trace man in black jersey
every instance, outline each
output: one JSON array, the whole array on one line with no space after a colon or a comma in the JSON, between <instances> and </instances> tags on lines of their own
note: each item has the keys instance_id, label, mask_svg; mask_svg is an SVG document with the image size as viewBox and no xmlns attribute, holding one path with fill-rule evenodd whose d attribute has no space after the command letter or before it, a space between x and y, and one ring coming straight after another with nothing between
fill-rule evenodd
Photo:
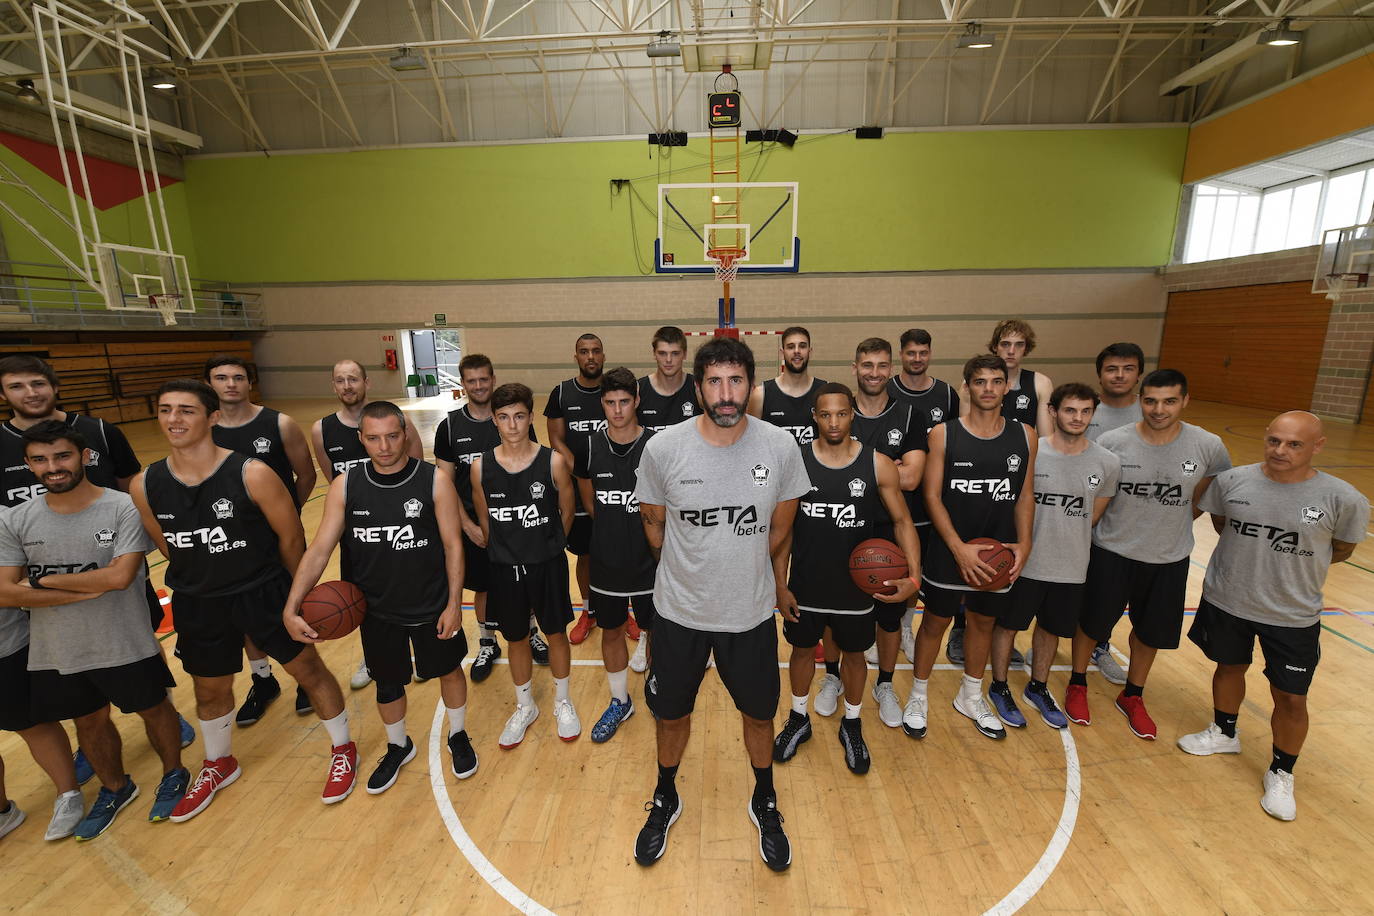
<instances>
[{"instance_id":1,"label":"man in black jersey","mask_svg":"<svg viewBox=\"0 0 1374 916\"><path fill-rule=\"evenodd\" d=\"M470 471L474 508L482 524L491 566L488 612L495 619L508 642L510 667L517 703L498 740L504 750L521 744L528 727L540 715L531 691L531 658L526 641L532 612L548 637L551 670L555 685L555 714L559 739L570 742L580 736L581 725L569 694L570 648L565 629L572 619L565 548L574 517L574 484L563 455L531 440L529 433L534 397L527 386L510 382L497 388L490 401L501 443L475 460Z\"/></svg>"},{"instance_id":2,"label":"man in black jersey","mask_svg":"<svg viewBox=\"0 0 1374 916\"><path fill-rule=\"evenodd\" d=\"M697 415L700 411L694 378L685 374L684 367L687 345L686 334L677 326L663 326L654 333L651 346L657 369L638 380L638 423L646 429L656 432Z\"/></svg>"},{"instance_id":3,"label":"man in black jersey","mask_svg":"<svg viewBox=\"0 0 1374 916\"><path fill-rule=\"evenodd\" d=\"M647 646L654 619L653 589L656 563L645 538L634 490L639 459L653 431L643 428L637 419L638 385L631 371L622 366L604 374L602 389L602 402L608 428L592 436L587 462L573 468L583 501L595 518L591 555L591 605L602 634L601 649L611 694L610 704L591 731L595 743L607 742L636 709L628 694L628 656L624 632L632 601L643 632L639 647Z\"/></svg>"},{"instance_id":4,"label":"man in black jersey","mask_svg":"<svg viewBox=\"0 0 1374 916\"><path fill-rule=\"evenodd\" d=\"M366 404L359 419L359 436L369 459L337 476L330 486L320 526L295 575L285 609L287 619L300 614L301 601L318 582L335 547L342 544L347 580L358 586L367 600L367 611L360 628L366 662L376 681L377 705L387 736L386 748L366 787L369 794L381 794L395 783L401 767L416 756L416 748L406 731L406 685L415 673L438 680L449 723L448 740L454 775L463 780L477 771L477 757L465 730L466 684L461 665L467 646L462 626L463 555L457 493L447 472L414 457L403 411L388 401ZM307 627L303 634L314 641L317 635Z\"/></svg>"},{"instance_id":5,"label":"man in black jersey","mask_svg":"<svg viewBox=\"0 0 1374 916\"><path fill-rule=\"evenodd\" d=\"M368 457L359 437L359 428L370 385L366 369L357 360L345 359L336 363L332 370L332 388L342 408L314 422L311 430L310 439L316 461L326 482L330 482L354 465L368 462ZM409 457L423 461L423 444L413 424L405 419ZM350 679L351 689L363 689L371 680L364 659Z\"/></svg>"},{"instance_id":6,"label":"man in black jersey","mask_svg":"<svg viewBox=\"0 0 1374 916\"><path fill-rule=\"evenodd\" d=\"M940 540L932 541L922 572L925 612L917 634L917 653L912 690L903 716L903 729L913 739L926 734L928 681L944 632L962 600L968 616L963 680L953 703L956 710L972 720L980 733L991 738L1004 738L1006 731L983 697L982 684L996 618L1006 606L1009 587L995 593L980 588L992 578L993 570L981 558L981 545L969 543L976 537L990 537L1008 547L1015 556L1011 571L1013 582L1030 554L1034 515L1033 468L1038 440L1032 427L1004 417L1001 402L1006 393L1007 367L1000 357L989 354L970 358L963 370L965 387L970 396L965 418L936 426L931 432L923 485L928 512Z\"/></svg>"},{"instance_id":7,"label":"man in black jersey","mask_svg":"<svg viewBox=\"0 0 1374 916\"><path fill-rule=\"evenodd\" d=\"M166 583L175 592L178 633L177 653L184 669L193 678L206 755L199 776L172 814L172 821L185 821L203 811L218 790L237 779L242 771L231 752L231 724L234 708L233 679L242 668L242 644L248 635L303 685L331 740L331 762L322 800L327 804L343 800L352 790L357 758L339 685L314 648L294 639L281 615L294 571L304 550L304 534L291 496L274 473L262 463L214 444L211 431L219 417L218 398L208 384L183 378L162 384L157 396L158 421L171 448L169 457L150 466L133 481L130 493L141 514L144 527L168 561Z\"/></svg>"},{"instance_id":8,"label":"man in black jersey","mask_svg":"<svg viewBox=\"0 0 1374 916\"><path fill-rule=\"evenodd\" d=\"M487 605L490 571L485 538L472 498L471 465L482 454L500 444L500 437L492 418L491 399L494 388L494 368L491 360L483 354L474 353L463 356L457 368L466 394L466 403L450 412L436 427L433 448L436 466L449 472L455 482L460 499L458 508L463 540L465 575L464 588L472 591L479 633L479 647L469 672L474 683L482 682L490 675L501 652L497 637L499 629L495 620L488 620ZM528 640L533 663L543 666L549 664L549 648L538 633L537 623L532 616ZM529 437L535 442L535 432L531 423Z\"/></svg>"},{"instance_id":9,"label":"man in black jersey","mask_svg":"<svg viewBox=\"0 0 1374 916\"><path fill-rule=\"evenodd\" d=\"M253 404L250 399L251 390L256 381L256 370L240 357L223 353L207 359L204 370L204 378L220 399L220 420L212 430L214 444L262 461L277 475L292 496L298 513L314 488L317 475L307 442L299 426L289 417L271 408ZM257 722L270 704L280 695L280 686L272 673L268 655L247 636L244 647L251 669L251 688L236 716L237 725L245 728ZM307 691L298 684L294 709L299 716L311 712Z\"/></svg>"},{"instance_id":10,"label":"man in black jersey","mask_svg":"<svg viewBox=\"0 0 1374 916\"><path fill-rule=\"evenodd\" d=\"M580 460L586 461L588 443L593 433L605 429L606 424L600 401L600 386L605 360L602 342L596 334L585 333L576 340L574 355L578 368L578 375L557 385L551 392L544 410L552 448L561 455L568 471ZM580 495L575 493L575 518L567 538L567 549L576 556L576 577L584 609L569 637L572 644L581 644L590 633L594 616L587 606L590 589L590 550L592 519L581 502Z\"/></svg>"},{"instance_id":11,"label":"man in black jersey","mask_svg":"<svg viewBox=\"0 0 1374 916\"><path fill-rule=\"evenodd\" d=\"M874 643L876 617L873 598L896 609L916 594L919 574L919 542L910 521L900 484L900 472L891 458L850 437L856 401L848 386L829 382L818 391L814 411L819 436L801 451L812 489L800 499L798 514L784 547L773 557L774 576L779 586L779 608L784 618L784 634L792 649L789 666L793 710L774 742L774 761L787 762L813 733L807 709L810 686L815 672L814 649L826 628L830 630L841 651L840 667L846 710L838 734L848 768L857 775L868 772L871 757L862 735L860 714L867 669L862 653ZM893 588L889 594L866 595L851 581L847 561L855 546L890 526L911 570L909 578L885 583Z\"/></svg>"},{"instance_id":12,"label":"man in black jersey","mask_svg":"<svg viewBox=\"0 0 1374 916\"><path fill-rule=\"evenodd\" d=\"M793 326L785 329L781 334L780 352L782 367L777 377L766 381L751 390L746 413L786 430L793 435L799 445L810 443L815 438L815 427L811 412L816 390L826 382L810 375L811 341L809 332L805 327Z\"/></svg>"}]
</instances>

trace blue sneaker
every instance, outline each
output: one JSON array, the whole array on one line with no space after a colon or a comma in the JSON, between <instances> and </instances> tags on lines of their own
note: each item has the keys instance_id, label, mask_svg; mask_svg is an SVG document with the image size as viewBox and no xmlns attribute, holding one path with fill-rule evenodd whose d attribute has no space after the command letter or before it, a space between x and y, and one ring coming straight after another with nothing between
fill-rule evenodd
<instances>
[{"instance_id":1,"label":"blue sneaker","mask_svg":"<svg viewBox=\"0 0 1374 916\"><path fill-rule=\"evenodd\" d=\"M117 791L112 791L102 786L92 807L85 817L77 826L74 834L78 842L91 840L103 833L111 825L117 814L139 794L139 789L130 776L126 774L124 787Z\"/></svg>"},{"instance_id":2,"label":"blue sneaker","mask_svg":"<svg viewBox=\"0 0 1374 916\"><path fill-rule=\"evenodd\" d=\"M1056 729L1063 729L1067 727L1068 720L1064 712L1060 709L1052 696L1047 689L1043 690L1033 691L1028 686L1023 693L1024 699L1032 705L1040 714L1047 725Z\"/></svg>"},{"instance_id":3,"label":"blue sneaker","mask_svg":"<svg viewBox=\"0 0 1374 916\"><path fill-rule=\"evenodd\" d=\"M999 719L1008 726L1019 728L1026 726L1027 721L1016 705L1009 687L1004 685L989 690L988 697Z\"/></svg>"},{"instance_id":4,"label":"blue sneaker","mask_svg":"<svg viewBox=\"0 0 1374 916\"><path fill-rule=\"evenodd\" d=\"M75 770L75 776L78 786L83 785L90 781L94 775L94 771L92 766L82 750L78 747L73 757L73 761Z\"/></svg>"},{"instance_id":5,"label":"blue sneaker","mask_svg":"<svg viewBox=\"0 0 1374 916\"><path fill-rule=\"evenodd\" d=\"M613 697L609 705L592 729L591 738L594 743L603 743L610 740L623 722L634 714L634 705L632 700L622 702Z\"/></svg>"},{"instance_id":6,"label":"blue sneaker","mask_svg":"<svg viewBox=\"0 0 1374 916\"><path fill-rule=\"evenodd\" d=\"M157 822L167 820L177 804L185 794L190 782L188 769L181 767L165 775L159 784L155 794L155 800L148 817L149 822Z\"/></svg>"},{"instance_id":7,"label":"blue sneaker","mask_svg":"<svg viewBox=\"0 0 1374 916\"><path fill-rule=\"evenodd\" d=\"M196 733L194 729L187 720L178 713L180 732L181 747L185 748L191 745L195 741Z\"/></svg>"}]
</instances>

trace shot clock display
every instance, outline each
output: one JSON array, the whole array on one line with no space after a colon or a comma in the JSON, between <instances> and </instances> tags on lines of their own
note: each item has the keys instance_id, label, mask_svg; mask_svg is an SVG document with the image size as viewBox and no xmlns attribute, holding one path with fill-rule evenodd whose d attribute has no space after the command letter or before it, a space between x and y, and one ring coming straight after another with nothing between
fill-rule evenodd
<instances>
[{"instance_id":1,"label":"shot clock display","mask_svg":"<svg viewBox=\"0 0 1374 916\"><path fill-rule=\"evenodd\" d=\"M742 122L740 99L740 93L736 91L714 92L708 94L708 122L711 129L721 128L739 127Z\"/></svg>"}]
</instances>

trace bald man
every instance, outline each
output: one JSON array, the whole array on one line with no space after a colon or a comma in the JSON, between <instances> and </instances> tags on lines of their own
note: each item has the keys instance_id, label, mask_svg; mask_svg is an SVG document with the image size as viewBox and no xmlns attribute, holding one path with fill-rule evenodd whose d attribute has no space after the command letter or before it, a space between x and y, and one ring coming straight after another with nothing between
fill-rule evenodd
<instances>
[{"instance_id":1,"label":"bald man","mask_svg":"<svg viewBox=\"0 0 1374 916\"><path fill-rule=\"evenodd\" d=\"M1198 506L1211 514L1220 538L1207 568L1200 605L1188 635L1217 666L1213 679L1214 722L1201 732L1184 736L1177 742L1184 751L1198 756L1241 751L1236 725L1246 688L1246 675L1258 637L1274 704L1272 718L1272 763L1263 776L1262 809L1279 820L1292 821L1296 816L1293 770L1308 730L1307 693L1318 662L1322 589L1330 565L1348 559L1365 536L1371 510L1365 497L1347 482L1312 468L1312 461L1326 443L1320 419L1309 412L1291 411L1274 418L1265 432L1264 461L1219 473Z\"/></svg>"}]
</instances>

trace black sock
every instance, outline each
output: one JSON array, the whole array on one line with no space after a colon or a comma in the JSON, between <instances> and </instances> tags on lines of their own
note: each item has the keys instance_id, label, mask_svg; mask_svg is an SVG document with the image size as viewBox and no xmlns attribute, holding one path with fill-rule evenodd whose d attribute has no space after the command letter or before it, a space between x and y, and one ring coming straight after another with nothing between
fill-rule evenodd
<instances>
[{"instance_id":1,"label":"black sock","mask_svg":"<svg viewBox=\"0 0 1374 916\"><path fill-rule=\"evenodd\" d=\"M1006 681L993 678L990 682L990 692L1010 692Z\"/></svg>"},{"instance_id":2,"label":"black sock","mask_svg":"<svg viewBox=\"0 0 1374 916\"><path fill-rule=\"evenodd\" d=\"M1272 746L1272 754L1273 758L1269 770L1276 772L1281 770L1292 774L1298 758L1298 754L1289 754L1282 751L1276 746Z\"/></svg>"},{"instance_id":3,"label":"black sock","mask_svg":"<svg viewBox=\"0 0 1374 916\"><path fill-rule=\"evenodd\" d=\"M670 767L660 764L658 768L659 774L655 794L660 795L669 800L677 798L675 779L678 769L678 764Z\"/></svg>"},{"instance_id":4,"label":"black sock","mask_svg":"<svg viewBox=\"0 0 1374 916\"><path fill-rule=\"evenodd\" d=\"M1238 718L1238 714L1230 714L1214 708L1214 721L1217 727L1229 738L1234 738L1236 734L1236 726Z\"/></svg>"},{"instance_id":5,"label":"black sock","mask_svg":"<svg viewBox=\"0 0 1374 916\"><path fill-rule=\"evenodd\" d=\"M1087 687L1086 672L1071 672L1069 684L1072 685Z\"/></svg>"},{"instance_id":6,"label":"black sock","mask_svg":"<svg viewBox=\"0 0 1374 916\"><path fill-rule=\"evenodd\" d=\"M876 684L879 685L892 682L894 672L891 670L884 670L880 669L878 675Z\"/></svg>"},{"instance_id":7,"label":"black sock","mask_svg":"<svg viewBox=\"0 0 1374 916\"><path fill-rule=\"evenodd\" d=\"M1143 697L1143 686L1136 685L1128 681L1123 690L1123 696L1128 697Z\"/></svg>"},{"instance_id":8,"label":"black sock","mask_svg":"<svg viewBox=\"0 0 1374 916\"><path fill-rule=\"evenodd\" d=\"M839 661L832 661L826 660L824 663L824 668L827 674L837 677L840 677L840 666Z\"/></svg>"},{"instance_id":9,"label":"black sock","mask_svg":"<svg viewBox=\"0 0 1374 916\"><path fill-rule=\"evenodd\" d=\"M753 797L754 802L761 803L773 797L775 793L773 782L773 773L771 765L761 768L754 766L753 770L756 782Z\"/></svg>"},{"instance_id":10,"label":"black sock","mask_svg":"<svg viewBox=\"0 0 1374 916\"><path fill-rule=\"evenodd\" d=\"M1032 678L1028 683L1027 689L1029 692L1040 693L1046 692L1047 688L1046 682L1036 680Z\"/></svg>"}]
</instances>

